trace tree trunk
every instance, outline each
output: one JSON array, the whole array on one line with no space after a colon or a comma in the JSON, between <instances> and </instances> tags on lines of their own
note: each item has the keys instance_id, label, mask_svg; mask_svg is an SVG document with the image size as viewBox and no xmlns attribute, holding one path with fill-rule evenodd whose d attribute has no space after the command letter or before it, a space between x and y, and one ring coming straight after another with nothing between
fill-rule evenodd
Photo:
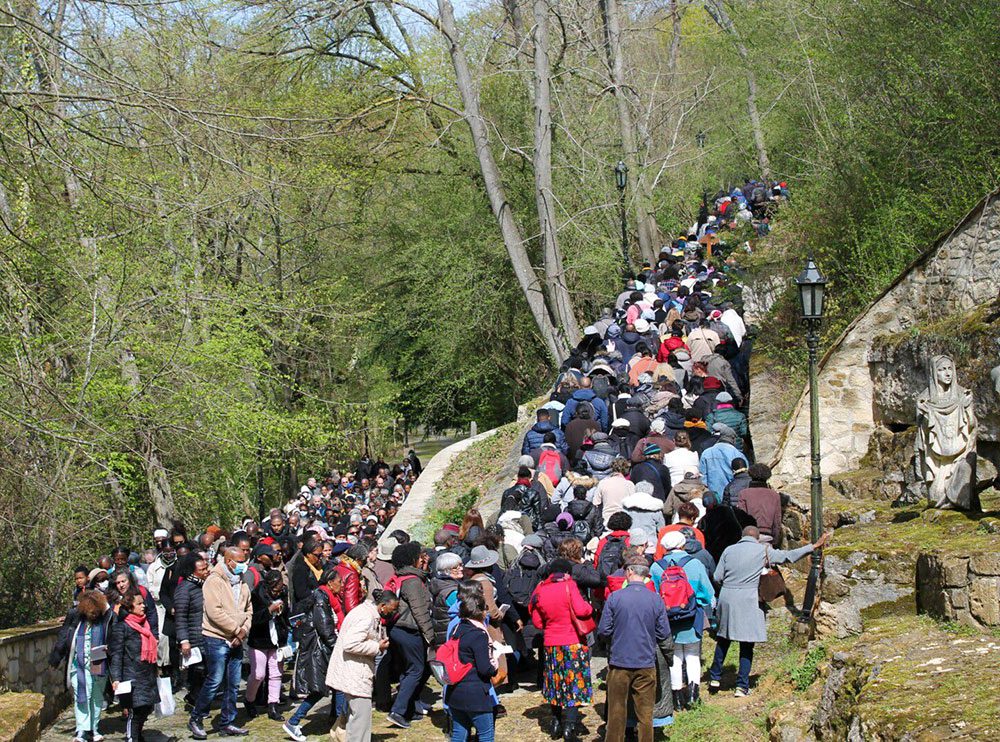
<instances>
[{"instance_id":1,"label":"tree trunk","mask_svg":"<svg viewBox=\"0 0 1000 742\"><path fill-rule=\"evenodd\" d=\"M757 84L752 62L746 45L725 8L722 0L705 0L705 9L720 28L731 37L735 48L740 57L747 81L747 110L761 176L768 181L771 177L769 159L763 134L761 119L757 105Z\"/></svg>"},{"instance_id":2,"label":"tree trunk","mask_svg":"<svg viewBox=\"0 0 1000 742\"><path fill-rule=\"evenodd\" d=\"M645 260L655 263L660 241L659 229L655 219L649 183L645 173L645 163L639 153L637 129L628 98L624 67L620 17L617 0L603 0L601 4L605 37L605 46L608 68L614 94L625 161L634 180L632 195L640 253Z\"/></svg>"},{"instance_id":3,"label":"tree trunk","mask_svg":"<svg viewBox=\"0 0 1000 742\"><path fill-rule=\"evenodd\" d=\"M140 417L136 424L134 434L142 459L148 487L158 526L168 527L177 517L169 481L157 447L155 431L149 421ZM141 380L134 355L130 349L122 348L120 355L120 362L122 377L132 392L134 398L142 394Z\"/></svg>"},{"instance_id":4,"label":"tree trunk","mask_svg":"<svg viewBox=\"0 0 1000 742\"><path fill-rule=\"evenodd\" d=\"M534 24L534 104L535 118L533 163L536 205L538 214L540 239L543 249L545 280L550 305L569 345L575 346L579 340L579 331L566 282L561 253L559 249L552 184L552 129L551 106L551 73L548 49L548 0L533 0Z\"/></svg>"},{"instance_id":5,"label":"tree trunk","mask_svg":"<svg viewBox=\"0 0 1000 742\"><path fill-rule=\"evenodd\" d=\"M507 199L498 167L490 149L488 132L480 110L478 89L472 77L464 51L459 44L453 9L450 0L437 0L439 12L439 24L449 46L449 51L463 105L463 117L470 129L474 147L491 207L496 219L515 274L549 355L559 365L568 355L567 342L550 318L541 285L527 254L524 241Z\"/></svg>"}]
</instances>

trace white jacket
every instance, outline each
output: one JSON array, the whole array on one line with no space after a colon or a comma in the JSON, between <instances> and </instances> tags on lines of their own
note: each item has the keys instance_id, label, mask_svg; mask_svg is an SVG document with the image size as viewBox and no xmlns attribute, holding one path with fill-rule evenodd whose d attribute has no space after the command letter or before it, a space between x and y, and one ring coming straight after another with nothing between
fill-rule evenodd
<instances>
[{"instance_id":1,"label":"white jacket","mask_svg":"<svg viewBox=\"0 0 1000 742\"><path fill-rule=\"evenodd\" d=\"M375 658L379 651L379 643L386 635L376 605L370 601L364 601L348 613L344 620L332 653L325 680L327 686L357 697L371 697L375 667Z\"/></svg>"}]
</instances>

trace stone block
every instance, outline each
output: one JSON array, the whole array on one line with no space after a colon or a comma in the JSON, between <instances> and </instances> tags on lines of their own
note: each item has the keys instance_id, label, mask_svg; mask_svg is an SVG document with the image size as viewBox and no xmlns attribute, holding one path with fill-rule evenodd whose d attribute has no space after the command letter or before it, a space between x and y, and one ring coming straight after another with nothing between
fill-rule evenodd
<instances>
[{"instance_id":1,"label":"stone block","mask_svg":"<svg viewBox=\"0 0 1000 742\"><path fill-rule=\"evenodd\" d=\"M952 613L964 611L968 611L969 607L969 598L967 588L955 588L946 590L947 600Z\"/></svg>"},{"instance_id":2,"label":"stone block","mask_svg":"<svg viewBox=\"0 0 1000 742\"><path fill-rule=\"evenodd\" d=\"M969 589L970 612L975 619L981 623L990 626L1000 626L1000 577L978 577L973 579Z\"/></svg>"},{"instance_id":3,"label":"stone block","mask_svg":"<svg viewBox=\"0 0 1000 742\"><path fill-rule=\"evenodd\" d=\"M969 562L968 558L962 557L945 556L938 561L940 567L942 584L946 587L965 587L968 583L968 574Z\"/></svg>"},{"instance_id":4,"label":"stone block","mask_svg":"<svg viewBox=\"0 0 1000 742\"><path fill-rule=\"evenodd\" d=\"M994 552L974 555L970 558L969 565L969 570L976 575L989 576L1000 576L1000 553Z\"/></svg>"}]
</instances>

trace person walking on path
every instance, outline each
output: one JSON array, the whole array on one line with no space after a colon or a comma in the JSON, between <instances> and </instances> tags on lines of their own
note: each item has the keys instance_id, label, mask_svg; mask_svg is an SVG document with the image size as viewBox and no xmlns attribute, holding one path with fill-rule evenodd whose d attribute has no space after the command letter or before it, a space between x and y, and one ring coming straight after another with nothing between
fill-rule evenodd
<instances>
[{"instance_id":1,"label":"person walking on path","mask_svg":"<svg viewBox=\"0 0 1000 742\"><path fill-rule=\"evenodd\" d=\"M557 558L548 567L550 574L535 590L530 601L530 611L533 625L543 632L544 660L542 695L552 708L550 734L555 739L561 738L568 742L577 740L581 706L590 704L592 697L590 665L591 652L587 642L587 635L594 630L593 608L583 597L572 576L573 566L567 559Z\"/></svg>"},{"instance_id":2,"label":"person walking on path","mask_svg":"<svg viewBox=\"0 0 1000 742\"><path fill-rule=\"evenodd\" d=\"M206 678L191 713L188 725L193 737L198 740L208 739L202 723L221 687L222 705L219 721L220 732L227 735L245 736L249 731L236 725L237 703L245 641L248 637L252 618L250 589L243 580L247 556L242 549L230 547L224 552L223 559L206 578L203 588L204 610L202 629L203 660L206 667Z\"/></svg>"},{"instance_id":3,"label":"person walking on path","mask_svg":"<svg viewBox=\"0 0 1000 742\"><path fill-rule=\"evenodd\" d=\"M451 637L458 640L458 661L472 666L462 678L446 686L443 699L452 720L451 742L466 742L475 728L479 742L494 742L495 737L494 698L492 691L492 678L498 673L499 665L485 622L487 615L487 601L479 591L461 591L458 603L458 623Z\"/></svg>"},{"instance_id":4,"label":"person walking on path","mask_svg":"<svg viewBox=\"0 0 1000 742\"><path fill-rule=\"evenodd\" d=\"M714 574L715 582L721 585L718 602L718 625L714 660L709 672L709 688L712 693L720 690L723 664L732 642L739 642L739 663L735 697L749 696L749 685L755 644L767 641L766 617L758 598L760 577L768 565L795 562L825 545L829 537L828 533L823 534L817 542L789 551L774 549L760 541L760 532L757 527L749 526L743 530L743 538L723 552Z\"/></svg>"},{"instance_id":5,"label":"person walking on path","mask_svg":"<svg viewBox=\"0 0 1000 742\"><path fill-rule=\"evenodd\" d=\"M109 671L112 687L127 715L125 735L126 742L141 742L144 725L159 699L157 684L157 667L158 639L146 617L146 601L141 593L128 591L122 597L123 607L127 612L122 620L118 621L112 629L108 652L110 658ZM130 691L119 693L119 686L126 681L130 684Z\"/></svg>"},{"instance_id":6,"label":"person walking on path","mask_svg":"<svg viewBox=\"0 0 1000 742\"><path fill-rule=\"evenodd\" d=\"M387 650L390 644L382 622L394 615L399 605L397 596L390 591L377 590L369 600L362 602L348 613L340 630L325 677L326 685L345 694L347 711L338 718L336 727L345 729L347 742L370 742L372 722L372 697L376 655Z\"/></svg>"},{"instance_id":7,"label":"person walking on path","mask_svg":"<svg viewBox=\"0 0 1000 742\"><path fill-rule=\"evenodd\" d=\"M638 742L653 742L653 710L657 689L656 666L656 653L658 648L668 658L673 651L671 633L664 603L658 594L648 589L644 583L649 577L649 568L644 564L628 564L625 568L626 584L608 597L598 628L598 634L610 640L609 665L607 677L607 720L605 740L617 742L624 739L628 704L631 699L638 722Z\"/></svg>"}]
</instances>

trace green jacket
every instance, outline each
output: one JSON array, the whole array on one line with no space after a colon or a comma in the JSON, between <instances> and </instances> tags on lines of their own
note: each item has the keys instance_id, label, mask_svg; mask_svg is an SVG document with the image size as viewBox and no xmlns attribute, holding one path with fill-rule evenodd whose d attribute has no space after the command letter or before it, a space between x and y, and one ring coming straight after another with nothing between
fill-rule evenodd
<instances>
[{"instance_id":1,"label":"green jacket","mask_svg":"<svg viewBox=\"0 0 1000 742\"><path fill-rule=\"evenodd\" d=\"M726 407L718 408L709 413L706 420L707 427L711 430L715 423L722 423L730 427L736 432L738 437L735 445L741 452L744 448L744 438L748 433L747 417L741 412L727 405Z\"/></svg>"}]
</instances>

